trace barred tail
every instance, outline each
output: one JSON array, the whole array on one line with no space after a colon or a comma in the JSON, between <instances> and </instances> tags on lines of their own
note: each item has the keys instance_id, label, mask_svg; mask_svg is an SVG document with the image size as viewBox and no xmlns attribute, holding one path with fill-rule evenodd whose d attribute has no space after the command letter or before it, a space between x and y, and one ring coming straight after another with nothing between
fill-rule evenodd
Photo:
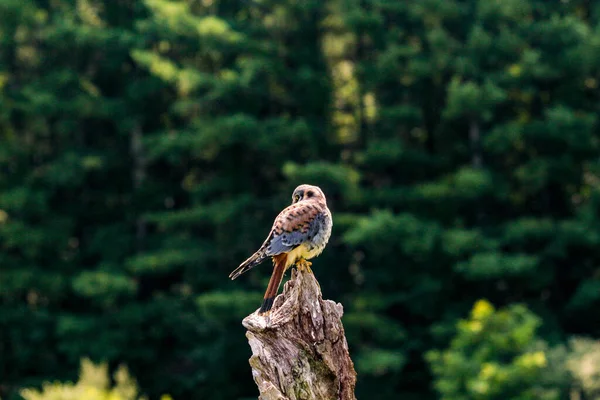
<instances>
[{"instance_id":1,"label":"barred tail","mask_svg":"<svg viewBox=\"0 0 600 400\"><path fill-rule=\"evenodd\" d=\"M264 250L262 248L256 252L245 261L238 267L230 273L229 277L233 280L245 272L251 269L262 262L267 257Z\"/></svg>"},{"instance_id":2,"label":"barred tail","mask_svg":"<svg viewBox=\"0 0 600 400\"><path fill-rule=\"evenodd\" d=\"M264 296L263 303L259 311L259 315L270 311L282 280L286 268L287 254L285 253L275 256L274 257L274 269Z\"/></svg>"}]
</instances>

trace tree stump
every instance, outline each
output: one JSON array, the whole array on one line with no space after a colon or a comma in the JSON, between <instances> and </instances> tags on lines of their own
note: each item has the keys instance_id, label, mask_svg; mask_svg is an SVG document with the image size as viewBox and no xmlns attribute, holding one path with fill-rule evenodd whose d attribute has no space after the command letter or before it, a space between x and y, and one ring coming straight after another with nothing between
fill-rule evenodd
<instances>
[{"instance_id":1,"label":"tree stump","mask_svg":"<svg viewBox=\"0 0 600 400\"><path fill-rule=\"evenodd\" d=\"M256 312L243 319L243 326L248 330L246 334L253 354L249 361L254 379L260 392L259 400L356 400L354 393L356 378L353 362L350 357L341 318L343 314L343 306L330 300L323 300L320 288L309 266L303 263L298 265L298 269L293 269L291 279L285 284L283 292L275 300L271 312L266 315L260 315Z\"/></svg>"}]
</instances>

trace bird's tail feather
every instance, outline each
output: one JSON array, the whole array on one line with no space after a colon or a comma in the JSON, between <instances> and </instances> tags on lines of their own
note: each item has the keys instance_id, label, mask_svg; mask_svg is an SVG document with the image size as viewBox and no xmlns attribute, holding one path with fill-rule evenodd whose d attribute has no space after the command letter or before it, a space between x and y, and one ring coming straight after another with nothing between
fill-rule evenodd
<instances>
[{"instance_id":1,"label":"bird's tail feather","mask_svg":"<svg viewBox=\"0 0 600 400\"><path fill-rule=\"evenodd\" d=\"M273 257L274 263L274 269L264 296L263 303L259 311L259 315L270 311L282 280L286 268L287 254L283 253Z\"/></svg>"},{"instance_id":2,"label":"bird's tail feather","mask_svg":"<svg viewBox=\"0 0 600 400\"><path fill-rule=\"evenodd\" d=\"M262 262L267 257L264 250L260 248L260 250L256 252L241 264L235 270L230 273L229 277L233 280L245 272L246 272Z\"/></svg>"}]
</instances>

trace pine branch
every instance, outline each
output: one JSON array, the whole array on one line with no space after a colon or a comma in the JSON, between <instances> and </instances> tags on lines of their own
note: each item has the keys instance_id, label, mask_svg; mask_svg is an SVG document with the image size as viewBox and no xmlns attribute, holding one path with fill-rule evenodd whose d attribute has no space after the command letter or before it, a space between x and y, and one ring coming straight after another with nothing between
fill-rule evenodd
<instances>
[{"instance_id":1,"label":"pine branch","mask_svg":"<svg viewBox=\"0 0 600 400\"><path fill-rule=\"evenodd\" d=\"M343 306L330 300L323 300L320 288L313 274L307 266L300 266L297 271L293 269L291 279L285 284L283 292L275 300L271 313L267 316L262 316L255 312L244 319L242 324L249 330L246 334L253 354L249 361L251 366L254 379L259 389L260 395L259 400L321 400L326 399L355 400L354 390L356 381L356 373L349 353L341 318L343 314Z\"/></svg>"}]
</instances>

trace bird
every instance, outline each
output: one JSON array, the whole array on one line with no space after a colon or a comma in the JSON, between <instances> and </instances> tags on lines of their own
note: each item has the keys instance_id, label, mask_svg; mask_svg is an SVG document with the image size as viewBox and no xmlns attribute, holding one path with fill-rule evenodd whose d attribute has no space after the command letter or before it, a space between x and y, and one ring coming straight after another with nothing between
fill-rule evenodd
<instances>
[{"instance_id":1,"label":"bird","mask_svg":"<svg viewBox=\"0 0 600 400\"><path fill-rule=\"evenodd\" d=\"M228 277L233 280L261 263L270 256L273 261L274 268L258 314L266 314L270 312L284 274L288 268L301 262L310 269L311 262L306 261L321 254L328 242L331 234L333 223L331 213L327 206L326 198L322 190L317 186L301 184L292 193L292 203L278 214L266 239L258 250L236 268Z\"/></svg>"}]
</instances>

